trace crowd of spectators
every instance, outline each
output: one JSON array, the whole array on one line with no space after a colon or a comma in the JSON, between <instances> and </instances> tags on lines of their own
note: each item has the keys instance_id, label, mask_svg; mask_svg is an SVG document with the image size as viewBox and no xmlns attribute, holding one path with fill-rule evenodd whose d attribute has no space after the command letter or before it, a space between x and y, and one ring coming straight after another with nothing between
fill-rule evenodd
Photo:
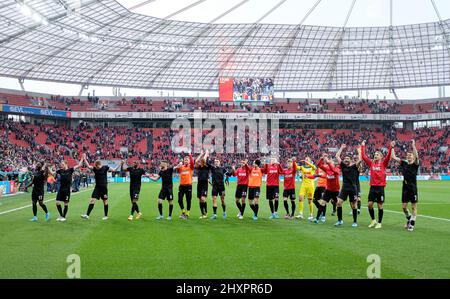
<instances>
[{"instance_id":1,"label":"crowd of spectators","mask_svg":"<svg viewBox=\"0 0 450 299\"><path fill-rule=\"evenodd\" d=\"M376 114L399 114L400 112L399 108L399 104L395 102L391 103L390 103L386 101L376 101L374 100L368 103L368 104L371 110L371 113Z\"/></svg>"},{"instance_id":2,"label":"crowd of spectators","mask_svg":"<svg viewBox=\"0 0 450 299\"><path fill-rule=\"evenodd\" d=\"M298 102L297 110L301 113L324 113L329 109L326 99L322 100L320 98L318 102L311 102L307 99Z\"/></svg>"},{"instance_id":3,"label":"crowd of spectators","mask_svg":"<svg viewBox=\"0 0 450 299\"><path fill-rule=\"evenodd\" d=\"M442 112L450 112L448 101L439 101L435 103L434 107L437 111Z\"/></svg>"},{"instance_id":4,"label":"crowd of spectators","mask_svg":"<svg viewBox=\"0 0 450 299\"><path fill-rule=\"evenodd\" d=\"M383 128L355 130L330 130L325 134L320 134L316 130L298 129L281 129L279 133L279 141L280 149L279 156L281 161L285 161L292 156L302 157L309 156L316 162L324 151L332 155L336 153L341 144L347 144L352 150L352 154L356 155L356 149L362 140L368 140L368 154L373 155L375 150L381 150L386 154L388 145L393 140L397 142L397 155L404 158L404 154L410 147L410 140L404 141L407 131L389 126ZM448 145L450 134L450 128L446 127L442 129L424 128L415 130L412 137L416 139L422 163L421 173L447 173L450 169L450 159ZM168 129L160 136L154 138L155 146L155 154L148 154L147 159L152 162L155 157L177 162L181 155L172 152L170 143L175 133ZM221 153L216 155L227 165L232 165L237 163L242 156L251 160L260 158L261 154L238 154L237 149L246 148L248 153L250 139L258 140L259 135L248 135L244 141L235 138L235 146L236 154ZM392 161L392 172L398 173L398 166ZM157 168L157 163L152 166ZM439 129L441 134L437 135ZM194 136L191 137L195 143Z\"/></svg>"},{"instance_id":5,"label":"crowd of spectators","mask_svg":"<svg viewBox=\"0 0 450 299\"><path fill-rule=\"evenodd\" d=\"M64 105L66 111L71 111L71 105L76 104L83 106L86 104L86 101L81 101L81 99L73 97L69 97L57 95L51 95L48 99L44 97L29 97L30 101L31 101L32 105L37 106L45 107L47 109L59 109L59 107L57 107L55 103L58 103Z\"/></svg>"},{"instance_id":6,"label":"crowd of spectators","mask_svg":"<svg viewBox=\"0 0 450 299\"><path fill-rule=\"evenodd\" d=\"M60 161L69 157L76 161L80 159L80 153L86 153L90 162L99 159L108 160L139 159L152 171L157 171L159 161L165 159L175 163L181 157L181 153L173 153L171 146L171 141L175 133L169 129L162 129L162 134L153 137L152 131L135 128L112 127L108 128L93 128L83 123L76 127L70 128L62 126L35 125L9 121L1 121L0 150L0 172L23 172L37 161L45 161L57 165ZM423 128L410 132L389 126L373 129L362 129L358 130L340 129L328 130L300 129L279 129L279 157L282 162L292 156L302 157L309 156L316 162L324 151L334 155L340 145L346 143L355 155L356 148L363 139L368 141L369 155L376 149L386 151L388 143L392 140L397 141L397 152L400 157L410 147L409 137L416 139L422 163L421 173L448 173L450 160L448 154L448 147L450 135L450 127L445 127L441 129L431 128ZM226 165L236 164L240 157L246 156L249 160L259 158L261 154L233 154L223 153L218 155ZM249 138L255 141L259 138L258 134L248 134L247 138L243 139L235 137L235 150L249 147ZM137 144L153 144L149 149L143 150ZM37 136L41 134L46 136L46 140L39 142ZM11 141L11 139L23 141L26 145ZM406 135L409 140L403 141ZM147 143L150 138L152 143Z\"/></svg>"},{"instance_id":7,"label":"crowd of spectators","mask_svg":"<svg viewBox=\"0 0 450 299\"><path fill-rule=\"evenodd\" d=\"M38 161L46 161L52 164L57 164L68 157L78 161L82 152L86 152L91 161L99 158L104 159L125 159L144 154L136 148L136 144L146 139L148 133L139 131L138 129L120 128L103 128L100 130L90 127L83 123L76 127L70 128L63 126L38 126L20 122L5 121L1 121L0 138L0 172L21 172ZM45 142L38 142L37 137L40 133L44 133L46 137ZM25 145L12 142L12 140L25 142Z\"/></svg>"}]
</instances>

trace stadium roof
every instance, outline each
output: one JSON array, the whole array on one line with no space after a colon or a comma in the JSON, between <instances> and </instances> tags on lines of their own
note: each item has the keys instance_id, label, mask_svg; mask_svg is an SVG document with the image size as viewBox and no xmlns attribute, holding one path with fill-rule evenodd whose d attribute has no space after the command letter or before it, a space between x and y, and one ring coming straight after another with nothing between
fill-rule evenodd
<instances>
[{"instance_id":1,"label":"stadium roof","mask_svg":"<svg viewBox=\"0 0 450 299\"><path fill-rule=\"evenodd\" d=\"M129 0L117 0L122 5L133 12L158 18L165 18L171 20L207 23L253 23L261 19L260 23L275 24L289 24L296 25L303 21L303 25L342 27L350 8L352 9L347 23L348 27L377 27L390 25L391 4L390 0L358 0L352 5L353 0L261 0ZM392 0L392 19L393 25L406 25L439 21L432 0ZM446 0L435 0L434 2L443 19L450 18L450 2ZM314 9L304 18L313 7Z\"/></svg>"},{"instance_id":2,"label":"stadium roof","mask_svg":"<svg viewBox=\"0 0 450 299\"><path fill-rule=\"evenodd\" d=\"M450 20L440 13L438 1L426 0L435 14L435 20L419 24L394 25L394 10L388 5L388 26L364 27L349 27L352 14L359 4L357 0L341 1L348 4L341 14L343 20L339 26L321 26L308 24L307 20L323 5L321 0L313 0L296 23L286 20L280 24L264 23L280 9L293 0L273 0L266 10L261 8L259 17L243 23L223 23L219 22L251 1L228 1L232 6L214 15L206 22L177 21L185 13L214 0L184 1L184 6L172 7L167 15L148 16L143 9L162 0L121 1L127 8L114 0L0 0L0 76L93 85L120 86L157 89L216 90L219 77L274 77L276 91L309 91L406 88L450 85Z\"/></svg>"}]
</instances>

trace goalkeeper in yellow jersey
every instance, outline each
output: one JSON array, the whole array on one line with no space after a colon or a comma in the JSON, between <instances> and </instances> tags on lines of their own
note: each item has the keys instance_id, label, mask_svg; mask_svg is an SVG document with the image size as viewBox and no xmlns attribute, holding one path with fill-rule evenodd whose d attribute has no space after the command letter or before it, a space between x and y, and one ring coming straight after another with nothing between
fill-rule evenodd
<instances>
[{"instance_id":1,"label":"goalkeeper in yellow jersey","mask_svg":"<svg viewBox=\"0 0 450 299\"><path fill-rule=\"evenodd\" d=\"M306 157L305 160L300 161L303 165L297 166L297 170L301 172L302 177L302 181L299 196L299 214L295 217L303 220L303 208L304 198L308 199L309 215L308 219L311 221L314 219L313 214L313 205L312 200L313 202L314 188L314 177L316 169L316 166L314 165L309 157Z\"/></svg>"}]
</instances>

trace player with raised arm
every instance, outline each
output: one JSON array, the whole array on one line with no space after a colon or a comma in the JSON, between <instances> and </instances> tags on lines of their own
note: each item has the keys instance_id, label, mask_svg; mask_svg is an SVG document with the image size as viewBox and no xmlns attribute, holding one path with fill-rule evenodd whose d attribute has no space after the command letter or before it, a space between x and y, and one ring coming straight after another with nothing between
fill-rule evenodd
<instances>
[{"instance_id":1,"label":"player with raised arm","mask_svg":"<svg viewBox=\"0 0 450 299\"><path fill-rule=\"evenodd\" d=\"M237 186L235 194L235 199L236 205L239 211L238 216L237 214L238 219L242 220L244 215L245 207L245 200L247 196L248 187L250 172L251 174L251 169L248 165L248 159L244 159L240 161L240 166L237 170L233 164L232 169L232 176L237 176Z\"/></svg>"},{"instance_id":2,"label":"player with raised arm","mask_svg":"<svg viewBox=\"0 0 450 299\"><path fill-rule=\"evenodd\" d=\"M106 165L102 165L102 161L98 160L94 161L94 166L89 165L85 154L83 154L83 160L85 164L89 169L93 171L95 179L95 186L91 196L86 214L81 215L81 218L88 220L89 216L94 207L96 200L102 199L104 206L104 217L102 217L102 220L108 220L108 205L107 172L116 172L121 166L120 162L115 168L111 168Z\"/></svg>"},{"instance_id":3,"label":"player with raised arm","mask_svg":"<svg viewBox=\"0 0 450 299\"><path fill-rule=\"evenodd\" d=\"M227 218L225 196L225 183L229 184L228 178L232 174L225 169L225 168L221 166L221 162L219 158L214 158L214 165L209 163L211 174L212 193L213 211L213 215L210 219L217 219L217 197L220 196L223 214L223 218L225 219Z\"/></svg>"},{"instance_id":4,"label":"player with raised arm","mask_svg":"<svg viewBox=\"0 0 450 299\"><path fill-rule=\"evenodd\" d=\"M182 212L179 218L184 219L188 219L190 215L191 204L192 198L192 189L193 175L195 164L194 160L191 154L183 158L183 162L177 166L177 171L180 178L180 182L178 194L178 203ZM186 196L186 208L185 210L183 199Z\"/></svg>"},{"instance_id":5,"label":"player with raised arm","mask_svg":"<svg viewBox=\"0 0 450 299\"><path fill-rule=\"evenodd\" d=\"M318 168L317 167L316 172L313 177L312 175L310 178L313 179L317 178L317 185L314 192L314 196L313 203L316 207L318 210L320 207L319 201L320 201L322 197L322 196L326 189L327 183L327 179L326 174L322 169ZM323 222L327 221L326 220L326 206L325 204L322 215L320 219ZM314 220L309 220L312 221Z\"/></svg>"},{"instance_id":6,"label":"player with raised arm","mask_svg":"<svg viewBox=\"0 0 450 299\"><path fill-rule=\"evenodd\" d=\"M261 161L257 159L253 163L249 176L248 187L248 195L249 203L251 208L254 213L252 219L256 221L258 218L259 207L260 189L262 182L263 173L260 167L261 165Z\"/></svg>"},{"instance_id":7,"label":"player with raised arm","mask_svg":"<svg viewBox=\"0 0 450 299\"><path fill-rule=\"evenodd\" d=\"M168 161L164 160L160 162L160 170L158 174L153 174L148 177L153 181L157 181L161 178L162 182L161 189L158 196L158 210L159 214L156 220L164 220L163 211L163 206L162 204L164 200L167 200L169 204L169 214L166 220L172 220L173 204L173 172L183 166L181 163L174 167L170 167Z\"/></svg>"},{"instance_id":8,"label":"player with raised arm","mask_svg":"<svg viewBox=\"0 0 450 299\"><path fill-rule=\"evenodd\" d=\"M358 155L354 156L353 159L355 164L357 165L359 173L358 172L357 185L357 215L360 215L361 209L361 193L360 178L360 174L364 172L362 164L361 149L362 148L358 147ZM356 163L359 161L360 161L360 163ZM351 214L353 213L352 211Z\"/></svg>"},{"instance_id":9,"label":"player with raised arm","mask_svg":"<svg viewBox=\"0 0 450 299\"><path fill-rule=\"evenodd\" d=\"M269 202L269 206L271 211L270 219L274 219L279 218L278 214L279 198L279 180L280 176L284 172L280 164L278 162L276 157L272 157L269 164L265 164L262 170L263 174L266 174L266 198Z\"/></svg>"},{"instance_id":10,"label":"player with raised arm","mask_svg":"<svg viewBox=\"0 0 450 299\"><path fill-rule=\"evenodd\" d=\"M305 160L299 161L304 164L297 166L297 170L301 172L302 177L302 181L299 194L299 213L295 218L304 219L303 213L304 207L304 200L306 197L308 201L309 213L309 221L313 220L313 203L312 203L314 196L314 179L311 178L314 174L316 170L316 166L312 162L311 158L306 156Z\"/></svg>"},{"instance_id":11,"label":"player with raised arm","mask_svg":"<svg viewBox=\"0 0 450 299\"><path fill-rule=\"evenodd\" d=\"M139 196L141 188L141 184L142 176L144 176L146 172L143 168L139 167L139 163L138 160L135 160L131 167L123 168L125 161L121 161L121 171L129 172L130 176L130 187L129 191L131 203L132 205L130 214L128 218L129 221L133 221L134 213L137 212L136 219L139 219L143 216L139 209L138 204Z\"/></svg>"},{"instance_id":12,"label":"player with raised arm","mask_svg":"<svg viewBox=\"0 0 450 299\"><path fill-rule=\"evenodd\" d=\"M60 162L60 169L56 171L56 175L59 175L60 187L57 194L56 201L56 206L60 216L55 220L62 222L66 221L66 215L67 215L70 198L72 182L72 178L74 170L82 166L83 160L80 160L79 164L74 166L73 168L69 168L67 162L64 160ZM64 202L64 212L61 206Z\"/></svg>"},{"instance_id":13,"label":"player with raised arm","mask_svg":"<svg viewBox=\"0 0 450 299\"><path fill-rule=\"evenodd\" d=\"M395 152L396 151L392 150L392 159L400 163L400 169L403 176L402 193L402 208L405 214L407 221L405 228L409 231L413 231L415 225L417 214L418 193L417 182L417 177L420 165L418 152L414 140L411 140L412 151L406 153L406 160L402 160L396 156ZM408 203L411 203L412 215L408 209Z\"/></svg>"},{"instance_id":14,"label":"player with raised arm","mask_svg":"<svg viewBox=\"0 0 450 299\"><path fill-rule=\"evenodd\" d=\"M385 200L386 172L386 168L388 167L391 157L392 149L395 145L395 140L390 143L387 155L383 159L383 154L379 151L375 152L373 160L367 157L366 152L366 141L364 140L361 145L361 151L362 159L366 164L369 168L370 174L370 188L368 198L368 206L369 214L371 218L371 222L369 228L376 227L374 228L378 229L382 228L383 210L383 204ZM375 201L378 206L378 223L375 219L375 212L373 206Z\"/></svg>"},{"instance_id":15,"label":"player with raised arm","mask_svg":"<svg viewBox=\"0 0 450 299\"><path fill-rule=\"evenodd\" d=\"M337 212L338 220L335 225L340 227L343 223L343 217L342 208L343 202L349 199L350 203L352 209L353 221L352 227L357 227L357 194L358 192L357 183L359 180L359 172L358 165L361 161L360 159L355 163L352 162L352 158L348 155L345 155L344 160L341 160L342 151L347 147L344 143L340 148L336 154L336 158L341 170L343 181L342 187L337 199Z\"/></svg>"},{"instance_id":16,"label":"player with raised arm","mask_svg":"<svg viewBox=\"0 0 450 299\"><path fill-rule=\"evenodd\" d=\"M45 221L48 221L50 218L50 214L44 202L44 192L45 194L44 188L47 178L50 172L49 166L45 163L37 162L35 166L35 170L33 172L31 181L27 188L33 186L32 193L32 208L33 216L31 220L29 220L33 222L38 221L37 214L37 203L41 207L45 214Z\"/></svg>"},{"instance_id":17,"label":"player with raised arm","mask_svg":"<svg viewBox=\"0 0 450 299\"><path fill-rule=\"evenodd\" d=\"M323 192L322 197L319 201L319 207L316 218L313 222L317 224L321 216L325 214L326 205L331 199L337 202L337 198L339 194L340 187L339 178L339 170L334 164L333 160L329 159L327 154L323 154L319 161L317 165L321 169L325 172L327 180L327 186L324 193Z\"/></svg>"},{"instance_id":18,"label":"player with raised arm","mask_svg":"<svg viewBox=\"0 0 450 299\"><path fill-rule=\"evenodd\" d=\"M195 162L195 167L197 170L197 175L198 179L197 186L197 197L199 200L199 205L201 214L200 219L207 219L207 199L209 180L210 170L210 166L207 162L209 155L208 149L207 151L201 153L197 158Z\"/></svg>"},{"instance_id":19,"label":"player with raised arm","mask_svg":"<svg viewBox=\"0 0 450 299\"><path fill-rule=\"evenodd\" d=\"M288 168L284 169L283 178L284 176L283 187L283 199L284 207L286 212L285 219L294 219L296 206L295 199L296 201L295 190L295 182L297 171L296 157L287 160ZM291 213L289 213L288 198L291 202Z\"/></svg>"}]
</instances>

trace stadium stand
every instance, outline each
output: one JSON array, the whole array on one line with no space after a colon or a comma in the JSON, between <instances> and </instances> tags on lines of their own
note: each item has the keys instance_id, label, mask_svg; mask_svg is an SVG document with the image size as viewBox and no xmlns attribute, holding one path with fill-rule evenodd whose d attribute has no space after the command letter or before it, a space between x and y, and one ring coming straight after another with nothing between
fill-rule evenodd
<instances>
[{"instance_id":1,"label":"stadium stand","mask_svg":"<svg viewBox=\"0 0 450 299\"><path fill-rule=\"evenodd\" d=\"M57 95L40 95L0 92L0 103L18 106L35 107L42 107L48 109L75 111L110 111L133 112L191 112L198 110L209 112L242 112L265 113L330 113L363 114L410 114L444 112L449 112L448 100L421 100L404 102L400 101L370 100L352 98L354 99L278 99L274 102L269 104L261 103L221 103L218 98L161 98L139 97L109 97L101 99L97 97L65 97Z\"/></svg>"},{"instance_id":2,"label":"stadium stand","mask_svg":"<svg viewBox=\"0 0 450 299\"><path fill-rule=\"evenodd\" d=\"M46 160L56 163L62 159L67 159L70 165L75 165L82 152L86 152L90 160L98 159L111 160L118 160L127 159L129 163L137 158L148 163L148 167L155 170L160 160L164 158L174 162L179 157L171 151L170 141L173 136L174 132L166 128L135 128L131 129L121 127L99 128L91 127L83 123L76 127L45 125L36 125L22 122L2 121L0 131L1 136L0 141L1 158L0 171L15 170L30 165L35 161ZM422 128L412 131L397 129L391 126L385 126L381 128L356 130L344 129L317 129L313 130L299 129L280 129L280 157L282 161L291 156L303 157L307 155L317 161L323 151L334 154L340 145L344 143L355 148L363 139L368 141L372 149L382 149L392 140L396 140L401 148L405 150L411 139L415 138L422 161L421 173L447 173L449 169L450 157L447 153L450 142L450 128ZM219 154L226 165L232 165L240 154ZM250 153L249 158L254 160L260 156ZM237 146L243 146L235 139ZM248 147L248 138L244 146ZM209 133L204 130L203 135Z\"/></svg>"}]
</instances>

